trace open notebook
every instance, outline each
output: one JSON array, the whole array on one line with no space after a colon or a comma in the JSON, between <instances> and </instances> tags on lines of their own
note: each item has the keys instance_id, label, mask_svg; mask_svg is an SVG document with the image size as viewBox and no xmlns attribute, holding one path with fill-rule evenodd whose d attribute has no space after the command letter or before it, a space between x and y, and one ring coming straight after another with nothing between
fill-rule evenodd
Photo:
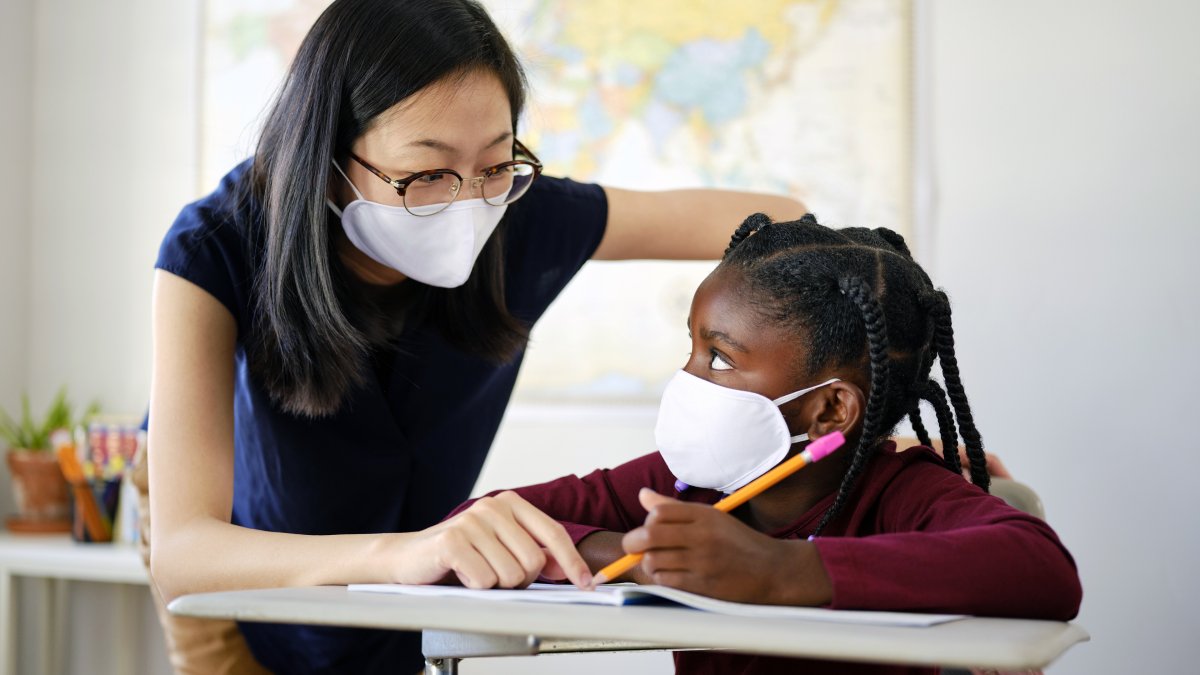
<instances>
[{"instance_id":1,"label":"open notebook","mask_svg":"<svg viewBox=\"0 0 1200 675\"><path fill-rule=\"evenodd\" d=\"M960 619L964 615L902 613L894 612L833 610L818 608L747 604L724 601L664 586L627 584L605 584L592 591L581 591L572 586L536 583L525 589L494 589L476 590L453 586L384 584L355 584L348 587L350 591L430 596L461 597L490 600L599 605L674 604L732 616L782 618L791 618L850 624L925 627Z\"/></svg>"}]
</instances>

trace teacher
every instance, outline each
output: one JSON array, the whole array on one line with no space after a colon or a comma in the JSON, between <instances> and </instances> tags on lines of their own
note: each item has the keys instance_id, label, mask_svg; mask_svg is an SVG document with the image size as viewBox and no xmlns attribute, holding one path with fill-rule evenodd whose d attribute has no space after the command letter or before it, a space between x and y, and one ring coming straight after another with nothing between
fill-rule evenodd
<instances>
[{"instance_id":1,"label":"teacher","mask_svg":"<svg viewBox=\"0 0 1200 675\"><path fill-rule=\"evenodd\" d=\"M543 176L535 151L518 141L516 124L526 97L525 75L512 51L482 7L470 0L337 0L321 15L304 40L265 124L253 158L231 170L212 194L185 207L163 240L156 264L153 306L154 356L148 444L151 573L162 600L188 593L246 588L375 582L429 583L456 578L467 586L522 586L544 571L584 586L591 575L559 525L517 497L486 500L451 521L438 522L472 490L512 392L529 330L587 259L716 259L744 215L762 210L780 220L800 217L804 207L789 198L710 190L635 192ZM246 644L260 664L279 672L418 672L422 662L416 634L247 623L221 646L224 652ZM166 622L177 668L187 673L187 642Z\"/></svg>"}]
</instances>

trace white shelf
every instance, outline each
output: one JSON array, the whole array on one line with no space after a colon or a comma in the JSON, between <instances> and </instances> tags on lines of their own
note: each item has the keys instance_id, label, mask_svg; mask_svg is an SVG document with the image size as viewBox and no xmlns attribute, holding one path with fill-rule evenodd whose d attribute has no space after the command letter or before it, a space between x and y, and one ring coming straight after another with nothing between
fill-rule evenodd
<instances>
[{"instance_id":1,"label":"white shelf","mask_svg":"<svg viewBox=\"0 0 1200 675\"><path fill-rule=\"evenodd\" d=\"M0 534L0 675L14 675L17 671L16 647L22 643L16 613L16 596L14 580L21 577L39 580L48 599L43 608L43 629L39 647L41 667L47 672L58 672L66 640L67 582L78 581L121 584L123 596L131 597L137 593L145 594L149 579L138 551L135 546L106 543L78 543L66 534L15 534L4 532ZM126 609L113 617L118 629L127 635L134 623L130 616L131 603L127 600L120 605ZM117 672L130 672L127 651L115 649L112 658Z\"/></svg>"},{"instance_id":2,"label":"white shelf","mask_svg":"<svg viewBox=\"0 0 1200 675\"><path fill-rule=\"evenodd\" d=\"M148 585L148 578L138 550L135 546L106 543L78 543L65 534L42 535L1 533L0 538L0 568L10 575L85 581Z\"/></svg>"}]
</instances>

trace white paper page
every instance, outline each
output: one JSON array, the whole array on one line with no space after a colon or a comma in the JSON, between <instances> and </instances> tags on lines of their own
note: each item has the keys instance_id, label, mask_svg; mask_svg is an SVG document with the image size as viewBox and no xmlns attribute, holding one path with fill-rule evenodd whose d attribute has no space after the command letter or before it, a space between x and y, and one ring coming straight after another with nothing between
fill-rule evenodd
<instances>
[{"instance_id":1,"label":"white paper page","mask_svg":"<svg viewBox=\"0 0 1200 675\"><path fill-rule=\"evenodd\" d=\"M432 586L385 584L356 584L348 587L350 591L386 593L426 596L461 597L491 600L576 604L607 605L631 604L649 596L666 599L696 609L733 616L779 618L789 618L847 624L925 627L964 618L965 615L836 610L817 608L736 603L719 600L667 587L630 584L601 585L596 591L581 591L571 585L533 584L526 589L490 589L476 590L453 586Z\"/></svg>"},{"instance_id":2,"label":"white paper page","mask_svg":"<svg viewBox=\"0 0 1200 675\"><path fill-rule=\"evenodd\" d=\"M374 584L355 584L348 586L348 591L357 591L423 596L462 597L478 599L571 604L620 605L624 603L624 599L609 590L620 586L610 586L602 587L596 591L582 591L573 586L565 585L535 583L524 589L469 589L456 586L434 585Z\"/></svg>"}]
</instances>

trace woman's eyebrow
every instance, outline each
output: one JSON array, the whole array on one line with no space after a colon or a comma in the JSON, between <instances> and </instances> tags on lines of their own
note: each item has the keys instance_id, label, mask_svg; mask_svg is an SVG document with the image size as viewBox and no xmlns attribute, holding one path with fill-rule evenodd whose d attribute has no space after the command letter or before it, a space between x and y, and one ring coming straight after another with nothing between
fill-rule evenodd
<instances>
[{"instance_id":1,"label":"woman's eyebrow","mask_svg":"<svg viewBox=\"0 0 1200 675\"><path fill-rule=\"evenodd\" d=\"M426 138L412 141L406 144L405 147L419 147L433 149L449 154L456 154L459 152L457 148L445 142L434 139Z\"/></svg>"},{"instance_id":2,"label":"woman's eyebrow","mask_svg":"<svg viewBox=\"0 0 1200 675\"><path fill-rule=\"evenodd\" d=\"M510 131L505 131L498 136L489 144L484 149L490 149L512 138L514 134Z\"/></svg>"},{"instance_id":3,"label":"woman's eyebrow","mask_svg":"<svg viewBox=\"0 0 1200 675\"><path fill-rule=\"evenodd\" d=\"M458 155L461 151L456 147L439 139L423 138L409 142L405 147L417 147L428 148L452 155ZM512 131L505 131L499 135L483 149L490 149L513 137Z\"/></svg>"}]
</instances>

